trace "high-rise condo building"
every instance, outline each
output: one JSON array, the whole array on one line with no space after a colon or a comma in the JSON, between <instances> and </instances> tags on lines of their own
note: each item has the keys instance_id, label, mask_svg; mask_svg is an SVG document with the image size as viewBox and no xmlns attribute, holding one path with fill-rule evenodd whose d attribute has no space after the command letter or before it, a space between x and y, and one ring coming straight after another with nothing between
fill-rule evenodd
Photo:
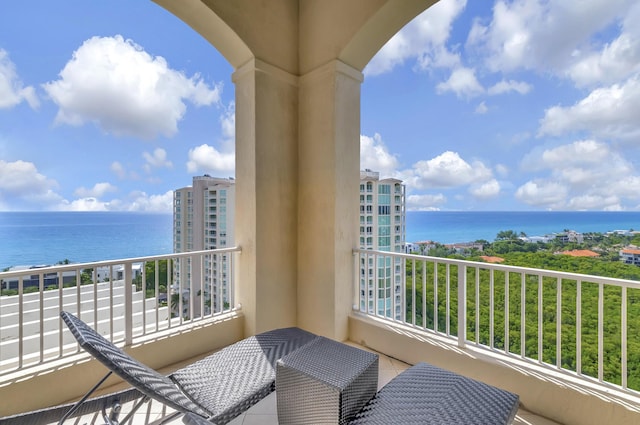
<instances>
[{"instance_id":1,"label":"high-rise condo building","mask_svg":"<svg viewBox=\"0 0 640 425\"><path fill-rule=\"evenodd\" d=\"M389 178L380 180L379 173L367 169L360 172L360 248L365 249L396 252L403 252L406 230L405 195L405 186L401 180ZM362 258L360 266L360 308L369 312L398 319L402 318L401 300L404 296L405 278L405 271L402 259L382 258L374 265L374 256L366 258Z\"/></svg>"},{"instance_id":2,"label":"high-rise condo building","mask_svg":"<svg viewBox=\"0 0 640 425\"><path fill-rule=\"evenodd\" d=\"M234 226L235 182L233 178L218 178L206 175L193 177L192 186L175 190L173 200L173 245L175 253L230 247L234 246ZM173 265L174 293L183 293L182 313L188 315L191 301L197 314L203 306L207 310L218 311L229 302L229 254L214 254L204 257L201 264L194 264L186 260L180 260ZM187 294L195 294L195 297L188 297ZM204 288L200 287L200 282L203 282ZM173 308L174 313L180 309Z\"/></svg>"}]
</instances>

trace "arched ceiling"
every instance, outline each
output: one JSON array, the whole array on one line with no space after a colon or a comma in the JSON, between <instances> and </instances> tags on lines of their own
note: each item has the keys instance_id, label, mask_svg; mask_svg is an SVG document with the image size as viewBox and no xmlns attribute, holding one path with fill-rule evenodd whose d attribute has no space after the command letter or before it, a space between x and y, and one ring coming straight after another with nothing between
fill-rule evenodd
<instances>
[{"instance_id":1,"label":"arched ceiling","mask_svg":"<svg viewBox=\"0 0 640 425\"><path fill-rule=\"evenodd\" d=\"M381 47L398 31L412 19L438 0L153 0L158 4L181 19L211 43L236 69L253 58L259 59L294 75L302 75L333 60L337 59L361 71Z\"/></svg>"}]
</instances>

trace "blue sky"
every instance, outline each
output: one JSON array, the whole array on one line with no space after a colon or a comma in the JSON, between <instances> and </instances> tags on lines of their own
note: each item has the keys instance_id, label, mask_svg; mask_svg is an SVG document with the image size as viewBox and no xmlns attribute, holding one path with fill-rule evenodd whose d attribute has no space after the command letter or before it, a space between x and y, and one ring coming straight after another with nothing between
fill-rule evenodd
<instances>
[{"instance_id":1,"label":"blue sky","mask_svg":"<svg viewBox=\"0 0 640 425\"><path fill-rule=\"evenodd\" d=\"M367 66L362 91L361 167L380 171L382 177L397 177L407 184L407 208L413 210L640 210L640 3L635 0L545 0L482 1L442 0L402 29ZM172 189L190 185L192 176L207 173L221 177L234 176L234 88L230 79L233 70L220 54L189 27L151 1L108 0L24 0L0 5L0 211L91 210L171 212Z\"/></svg>"}]
</instances>

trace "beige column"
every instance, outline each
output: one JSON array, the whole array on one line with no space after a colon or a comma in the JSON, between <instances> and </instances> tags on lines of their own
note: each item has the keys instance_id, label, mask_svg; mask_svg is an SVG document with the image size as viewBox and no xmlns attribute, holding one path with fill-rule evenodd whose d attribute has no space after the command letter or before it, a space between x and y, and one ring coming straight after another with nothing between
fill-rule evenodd
<instances>
[{"instance_id":1,"label":"beige column","mask_svg":"<svg viewBox=\"0 0 640 425\"><path fill-rule=\"evenodd\" d=\"M340 340L346 339L348 318L353 302L353 290L354 268L352 250L357 246L358 230L358 217L360 109L360 88L363 78L362 73L339 61L335 60L302 76L300 80L299 133L298 272L298 325L316 333Z\"/></svg>"},{"instance_id":2,"label":"beige column","mask_svg":"<svg viewBox=\"0 0 640 425\"><path fill-rule=\"evenodd\" d=\"M297 241L297 224L298 90L296 77L257 59L254 59L237 69L233 76L236 96L236 242L242 249L238 266L238 281L242 283L236 287L236 301L242 304L245 317L245 331L247 335L275 328L296 325Z\"/></svg>"}]
</instances>

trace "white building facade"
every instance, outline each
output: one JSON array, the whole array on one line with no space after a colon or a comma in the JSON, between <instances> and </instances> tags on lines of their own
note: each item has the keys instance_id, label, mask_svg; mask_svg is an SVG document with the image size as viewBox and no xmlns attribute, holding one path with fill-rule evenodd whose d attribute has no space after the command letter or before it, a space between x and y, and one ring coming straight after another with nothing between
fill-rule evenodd
<instances>
[{"instance_id":1,"label":"white building facade","mask_svg":"<svg viewBox=\"0 0 640 425\"><path fill-rule=\"evenodd\" d=\"M359 218L360 234L359 242L360 248L365 249L395 252L403 252L406 238L405 186L400 179L379 179L379 173L369 170L365 170L360 172L360 214ZM374 264L374 258L361 259L360 270L360 308L369 312L398 319L402 317L401 301L404 296L405 280L404 264L398 259L394 261L390 258L380 259L378 264Z\"/></svg>"},{"instance_id":2,"label":"white building facade","mask_svg":"<svg viewBox=\"0 0 640 425\"><path fill-rule=\"evenodd\" d=\"M224 248L234 246L234 230L235 182L234 178L218 178L206 175L193 177L192 186L175 190L173 201L173 246L176 253ZM203 264L192 264L186 260L176 263L173 268L174 290L185 295L192 293L197 297L204 296L204 304L198 299L194 299L194 309L199 310L202 304L208 309L216 311L228 306L230 297L229 290L229 257L225 254L213 254L204 258ZM183 314L188 314L188 303L183 302ZM197 282L203 282L204 287L193 287Z\"/></svg>"}]
</instances>

